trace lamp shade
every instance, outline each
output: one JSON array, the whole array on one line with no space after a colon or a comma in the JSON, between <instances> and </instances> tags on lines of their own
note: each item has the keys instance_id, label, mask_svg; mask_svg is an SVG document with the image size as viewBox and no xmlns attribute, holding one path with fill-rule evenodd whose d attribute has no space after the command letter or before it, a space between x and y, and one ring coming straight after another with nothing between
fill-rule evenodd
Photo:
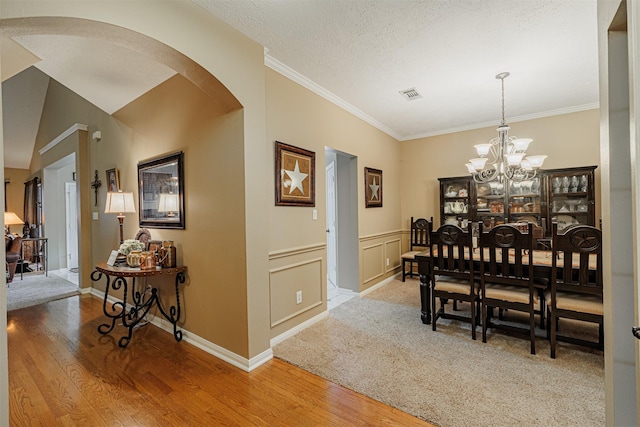
<instances>
[{"instance_id":1,"label":"lamp shade","mask_svg":"<svg viewBox=\"0 0 640 427\"><path fill-rule=\"evenodd\" d=\"M129 192L108 192L106 202L105 209L104 213L116 213L120 214L125 213L135 213L136 211L133 197L133 193Z\"/></svg>"},{"instance_id":2,"label":"lamp shade","mask_svg":"<svg viewBox=\"0 0 640 427\"><path fill-rule=\"evenodd\" d=\"M15 213L11 212L4 212L4 224L7 225L15 225L24 224L24 220L23 222Z\"/></svg>"},{"instance_id":3,"label":"lamp shade","mask_svg":"<svg viewBox=\"0 0 640 427\"><path fill-rule=\"evenodd\" d=\"M166 193L161 193L159 197L158 212L167 212L171 213L179 211L179 199L178 194Z\"/></svg>"}]
</instances>

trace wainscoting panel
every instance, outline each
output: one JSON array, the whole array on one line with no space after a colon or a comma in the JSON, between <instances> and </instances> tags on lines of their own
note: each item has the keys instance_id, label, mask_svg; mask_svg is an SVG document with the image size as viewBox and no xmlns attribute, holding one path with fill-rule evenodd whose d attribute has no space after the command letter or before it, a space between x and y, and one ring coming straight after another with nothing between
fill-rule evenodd
<instances>
[{"instance_id":1,"label":"wainscoting panel","mask_svg":"<svg viewBox=\"0 0 640 427\"><path fill-rule=\"evenodd\" d=\"M374 280L383 276L385 271L384 266L384 247L382 243L372 245L362 248L363 276L363 282L366 284Z\"/></svg>"},{"instance_id":2,"label":"wainscoting panel","mask_svg":"<svg viewBox=\"0 0 640 427\"><path fill-rule=\"evenodd\" d=\"M360 264L361 277L360 292L364 291L381 282L393 276L399 272L401 268L401 258L404 234L402 230L397 230L373 235L365 236L360 238L360 252L361 266Z\"/></svg>"},{"instance_id":3,"label":"wainscoting panel","mask_svg":"<svg viewBox=\"0 0 640 427\"><path fill-rule=\"evenodd\" d=\"M272 338L314 317L326 310L326 248L324 244L318 244L297 248L293 248L269 253L269 260L270 265L269 274L270 316L271 332ZM302 294L302 301L297 303L296 296L300 290Z\"/></svg>"},{"instance_id":4,"label":"wainscoting panel","mask_svg":"<svg viewBox=\"0 0 640 427\"><path fill-rule=\"evenodd\" d=\"M385 242L385 251L386 257L385 264L388 259L388 265L386 265L386 272L390 272L396 270L397 268L401 268L401 240L399 237L398 239Z\"/></svg>"}]
</instances>

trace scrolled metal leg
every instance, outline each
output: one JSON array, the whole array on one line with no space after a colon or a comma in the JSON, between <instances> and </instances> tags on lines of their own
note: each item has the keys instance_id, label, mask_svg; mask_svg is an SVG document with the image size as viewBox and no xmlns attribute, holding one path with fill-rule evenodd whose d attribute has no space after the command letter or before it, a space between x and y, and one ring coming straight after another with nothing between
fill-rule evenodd
<instances>
[{"instance_id":1,"label":"scrolled metal leg","mask_svg":"<svg viewBox=\"0 0 640 427\"><path fill-rule=\"evenodd\" d=\"M175 281L176 305L169 306L169 312L167 313L164 309L159 299L160 298L156 298L158 307L161 313L173 326L173 330L174 338L179 342L182 338L182 331L177 329L177 324L179 320L180 316L180 302L179 285L185 282L185 277L183 273L177 273Z\"/></svg>"}]
</instances>

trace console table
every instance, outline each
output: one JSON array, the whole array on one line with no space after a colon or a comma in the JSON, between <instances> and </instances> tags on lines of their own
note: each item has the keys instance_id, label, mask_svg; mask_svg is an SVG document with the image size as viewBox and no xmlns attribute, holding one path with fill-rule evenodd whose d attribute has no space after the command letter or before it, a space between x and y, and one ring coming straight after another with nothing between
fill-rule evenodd
<instances>
[{"instance_id":1,"label":"console table","mask_svg":"<svg viewBox=\"0 0 640 427\"><path fill-rule=\"evenodd\" d=\"M24 248L25 244L31 245L32 251L32 255L36 262L36 269L39 269L38 265L41 264L46 276L48 277L48 238L43 237L35 238L30 238L23 238L20 243L21 243L20 250L20 260L24 262ZM21 280L23 279L24 267L20 270L20 276Z\"/></svg>"},{"instance_id":2,"label":"console table","mask_svg":"<svg viewBox=\"0 0 640 427\"><path fill-rule=\"evenodd\" d=\"M173 334L178 343L182 338L182 332L176 328L180 317L180 305L179 284L184 283L186 267L160 268L145 270L138 268L109 266L104 262L97 265L91 275L92 281L97 282L104 276L106 280L106 286L103 304L103 312L112 322L101 324L97 330L104 335L110 333L114 328L117 320L121 319L122 323L128 330L128 334L120 338L118 345L124 348L129 344L133 330L136 326L140 325L146 315L154 305L158 308L163 317L167 319L173 326ZM150 278L154 279L162 276L175 276L175 288L176 304L169 307L168 311L163 307L159 297L159 288L152 285L153 280L146 284L144 289L136 289L136 279ZM118 290L123 289L123 296L122 301L108 302L109 290ZM131 278L131 283L127 280Z\"/></svg>"}]
</instances>

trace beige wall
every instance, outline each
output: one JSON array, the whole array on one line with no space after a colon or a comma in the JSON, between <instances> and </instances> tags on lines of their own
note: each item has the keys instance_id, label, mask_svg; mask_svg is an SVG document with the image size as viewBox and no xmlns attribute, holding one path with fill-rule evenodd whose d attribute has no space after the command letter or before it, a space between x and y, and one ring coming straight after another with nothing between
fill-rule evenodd
<instances>
[{"instance_id":1,"label":"beige wall","mask_svg":"<svg viewBox=\"0 0 640 427\"><path fill-rule=\"evenodd\" d=\"M497 136L496 126L401 142L401 171L402 227L408 229L411 216L439 219L439 196L438 177L468 176L464 163L476 156L474 144L484 143ZM579 166L600 165L599 140L599 110L589 110L521 122L509 123L511 136L534 138L528 150L532 154L545 154L549 156L545 161L544 168L549 169ZM598 167L596 171L596 218L600 218L600 172Z\"/></svg>"},{"instance_id":2,"label":"beige wall","mask_svg":"<svg viewBox=\"0 0 640 427\"><path fill-rule=\"evenodd\" d=\"M270 256L269 283L272 333L273 337L326 310L326 215L325 146L357 157L358 231L360 251L360 263L352 266L360 278L357 284L340 285L363 291L398 272L398 246L387 242L400 241L400 196L399 143L392 138L314 93L270 69L266 69L267 109L267 136L270 191L267 206L269 219L269 252ZM316 207L292 207L274 206L274 144L275 140L316 152ZM364 166L383 170L383 207L365 209L364 204ZM376 257L368 257L367 248L373 238L380 249ZM303 293L303 304L296 304L295 294L300 289ZM385 262L386 256L394 260L388 269ZM313 220L312 211L317 209L317 220Z\"/></svg>"},{"instance_id":3,"label":"beige wall","mask_svg":"<svg viewBox=\"0 0 640 427\"><path fill-rule=\"evenodd\" d=\"M25 169L5 168L4 169L5 182L9 181L5 186L6 192L6 211L16 213L24 221L24 182L29 178L29 170ZM10 232L22 234L22 225L15 225L10 227Z\"/></svg>"},{"instance_id":4,"label":"beige wall","mask_svg":"<svg viewBox=\"0 0 640 427\"><path fill-rule=\"evenodd\" d=\"M114 114L108 115L53 80L48 91L32 164L40 168L67 154L66 144L62 143L41 157L37 152L53 138L62 124L84 120L103 133L101 141L89 141L92 163L98 170L98 177L105 183L105 170L115 167L120 171L121 189L134 192L137 201L137 165L139 161L183 150L185 157L185 190L186 230L150 229L153 240L173 240L178 250L178 261L188 267L188 280L184 287L185 329L225 348L246 351L246 338L240 331L247 329L246 288L228 285L246 282L244 259L245 245L243 216L236 214L244 210L243 185L242 114L238 112L221 115L208 97L178 74ZM93 221L92 240L93 255L91 265L103 261L112 249L117 249L119 236L115 215L104 214L106 183L99 190L98 207L93 206L93 193L81 203L99 214L100 220ZM127 214L124 223L124 238L133 238L139 227L137 214ZM104 282L97 282L94 287L104 291Z\"/></svg>"},{"instance_id":5,"label":"beige wall","mask_svg":"<svg viewBox=\"0 0 640 427\"><path fill-rule=\"evenodd\" d=\"M66 105L58 111L50 110L40 130L39 141L49 140L68 128L70 122L85 122L91 130L102 130L102 148L91 145L90 169L99 169L101 180L105 169L116 166L121 169L124 187L135 188L136 161L184 147L188 165L193 164L199 168L187 173L186 198L202 205L187 206L187 231L165 231L156 235L187 243L181 248L182 260L190 268L184 314L185 327L206 340L244 359L238 361L243 365L264 353L268 355L270 334L267 277L267 218L264 214L268 191L265 137L265 117L263 48L188 1L84 2L53 1L49 2L7 1L0 5L2 18L50 16L81 18L76 20L61 17L59 21L31 19L14 21L4 20L0 28L3 35L8 36L30 32L46 34L56 33L103 37L113 41L118 39L130 48L143 52L187 75L217 106L222 99L225 107L242 105L243 109L225 116L214 116L200 128L170 129L164 141L146 136L146 130L139 133L90 106L82 111ZM102 261L117 242L116 219L100 213L100 220L92 223L91 232L96 235L90 244L93 262ZM215 234L221 230L208 224L213 203L235 209L233 215L216 207L218 216L233 219L226 235ZM207 73L203 74L193 67L179 68L170 46L198 63ZM210 176L218 179L223 173L241 188L225 184L225 188L211 192L212 183L206 180ZM220 244L226 258L216 260L207 247ZM129 214L125 223L125 234L132 235L138 227ZM223 264L230 269L223 274L212 272L211 268ZM209 231L197 234L196 221L204 221L199 226ZM245 245L245 234L256 240L249 246ZM224 144L224 149L211 144L214 138ZM234 193L223 201L216 198L226 193ZM206 305L206 320L198 317ZM195 104L186 110L199 110L201 104ZM216 77L218 81L207 81L207 75ZM87 197L81 202L86 206L91 206ZM169 19L172 25L159 25ZM244 156L249 151L255 156ZM252 186L243 186L248 180ZM233 234L233 243L227 240Z\"/></svg>"}]
</instances>

